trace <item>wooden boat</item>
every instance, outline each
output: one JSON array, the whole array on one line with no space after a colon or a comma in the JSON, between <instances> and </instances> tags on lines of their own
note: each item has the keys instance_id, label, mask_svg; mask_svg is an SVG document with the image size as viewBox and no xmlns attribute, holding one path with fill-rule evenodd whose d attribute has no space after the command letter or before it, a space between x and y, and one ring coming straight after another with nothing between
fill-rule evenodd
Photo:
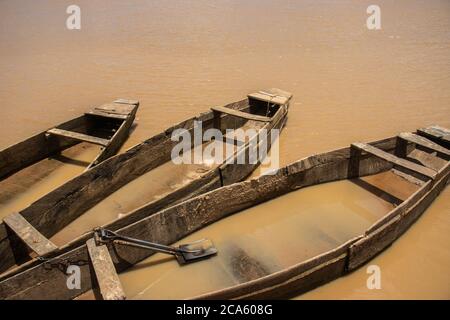
<instances>
[{"instance_id":1,"label":"wooden boat","mask_svg":"<svg viewBox=\"0 0 450 320\"><path fill-rule=\"evenodd\" d=\"M269 135L272 129L282 129L286 121L291 94L277 89L271 89L248 95L246 99L229 104L224 107L215 107L210 111L182 122L130 149L126 152L111 158L59 187L20 212L12 214L4 219L0 227L0 271L9 271L0 275L0 279L5 279L37 264L45 257L51 257L68 251L79 246L92 236L92 230L82 230L86 233L58 248L49 238L79 217L87 210L130 182L171 160L171 152L178 143L170 137L179 128L192 135L196 129L195 123L202 121L201 134L211 128L220 129L223 133L228 129L246 128L254 130L256 134L244 141L233 141L237 146L233 155L221 164L206 171L188 183L181 186L142 207L138 207L125 215L107 223L105 227L115 230L148 216L168 206L188 198L216 188L236 182L248 176L258 166L260 162L240 164L235 160L242 156L248 157L249 153L262 142L257 136L261 134ZM269 149L271 142L269 136L267 143ZM193 138L190 146L194 146Z\"/></svg>"},{"instance_id":2,"label":"wooden boat","mask_svg":"<svg viewBox=\"0 0 450 320\"><path fill-rule=\"evenodd\" d=\"M0 180L5 178L29 166L54 155L81 142L85 142L101 146L103 148L96 158L88 165L87 170L102 162L116 153L122 145L126 138L133 122L139 105L138 101L132 100L118 99L116 101L96 107L83 115L66 122L55 127L35 135L21 142L0 151Z\"/></svg>"},{"instance_id":3,"label":"wooden boat","mask_svg":"<svg viewBox=\"0 0 450 320\"><path fill-rule=\"evenodd\" d=\"M447 129L437 125L433 125L428 127L419 129L417 130L421 133L420 134L429 139L443 146L448 149L450 149L450 130Z\"/></svg>"},{"instance_id":4,"label":"wooden boat","mask_svg":"<svg viewBox=\"0 0 450 320\"><path fill-rule=\"evenodd\" d=\"M160 211L116 231L118 234L165 245L177 242L190 234L223 218L253 206L301 188L338 180L357 179L387 172L418 188L407 199L396 205L394 209L374 222L365 232L331 249L303 261L299 261L287 268L263 275L251 272L259 265L258 256L240 260L239 267L225 271L235 277L236 284L191 298L207 299L278 298L307 291L357 268L382 251L405 232L417 219L446 186L450 170L450 150L423 137L420 130L416 134L408 133L367 144L355 143L349 147L307 157L277 171L273 174L219 188ZM0 297L4 299L72 299L91 289L93 285L96 292L105 299L121 299L125 297L118 275L155 252L116 243L102 244L90 238L87 243L49 261L37 265L0 282ZM67 276L64 271L69 264L80 266L81 288L70 290L66 287ZM155 264L149 263L141 268L152 268ZM213 263L214 257L201 263ZM244 278L235 273L247 273Z\"/></svg>"}]
</instances>

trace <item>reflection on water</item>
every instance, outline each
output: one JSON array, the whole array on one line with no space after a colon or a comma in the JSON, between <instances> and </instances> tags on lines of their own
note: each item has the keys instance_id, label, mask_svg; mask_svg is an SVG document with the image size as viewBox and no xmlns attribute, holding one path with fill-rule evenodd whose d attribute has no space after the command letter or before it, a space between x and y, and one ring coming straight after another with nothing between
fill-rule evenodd
<instances>
[{"instance_id":1,"label":"reflection on water","mask_svg":"<svg viewBox=\"0 0 450 320\"><path fill-rule=\"evenodd\" d=\"M129 147L180 121L216 105L234 101L253 91L268 87L278 87L294 93L286 129L280 137L280 163L284 165L304 156L348 145L356 141L371 141L434 123L450 127L450 79L448 71L450 66L450 1L377 0L382 12L382 31L368 31L365 25L367 6L374 3L368 0L335 1L315 0L283 1L218 1L200 0L135 2L131 5L120 0L76 1L82 10L82 29L78 32L65 30L66 2L53 0L20 0L15 1L0 1L0 98L3 103L1 109L0 144L2 148L86 111L92 106L121 97L137 98L142 102L137 117L138 126L123 148ZM422 274L428 280L422 295L449 298L447 270L450 266L448 245L450 232L437 233L431 237L425 236L441 222L444 228L450 224L442 212L430 210L434 214L426 215L413 228L421 237L420 246L431 248L424 259L416 257L417 241L402 242L402 261L409 271ZM23 207L79 172L80 168L70 168L51 183L33 185L33 189L15 187L15 191L25 192L24 199L14 200L17 205L13 205L0 184L1 214ZM402 279L404 271L395 268L391 276L385 278L384 286L392 288L379 293L383 298L398 297L396 291L408 295L410 284ZM382 255L378 261L382 268L398 263L398 255ZM450 202L447 192L438 199L441 208L447 209ZM337 281L348 284L349 290L357 290L361 286L345 278ZM112 205L106 208L115 215L121 212ZM432 277L427 277L423 270L432 270ZM329 291L345 296L338 288ZM368 202L358 204L364 208L369 206Z\"/></svg>"}]
</instances>

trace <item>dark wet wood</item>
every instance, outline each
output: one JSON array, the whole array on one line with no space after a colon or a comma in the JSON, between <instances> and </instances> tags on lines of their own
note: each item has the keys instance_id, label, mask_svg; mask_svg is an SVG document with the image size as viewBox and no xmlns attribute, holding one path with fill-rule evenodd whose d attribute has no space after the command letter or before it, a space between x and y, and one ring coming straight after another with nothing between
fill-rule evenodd
<instances>
[{"instance_id":1,"label":"dark wet wood","mask_svg":"<svg viewBox=\"0 0 450 320\"><path fill-rule=\"evenodd\" d=\"M12 213L3 219L3 221L31 250L40 256L45 256L50 253L58 249L58 247L45 237L39 232L26 220L18 213Z\"/></svg>"},{"instance_id":2,"label":"dark wet wood","mask_svg":"<svg viewBox=\"0 0 450 320\"><path fill-rule=\"evenodd\" d=\"M116 154L122 146L129 134L130 129L134 121L138 106L139 106L139 102L130 100L130 102L134 102L134 105L128 105L126 110L130 110L130 113L121 115L117 114L107 114L110 116L124 116L128 119L122 122L119 128L114 134L111 138L109 143L107 147L97 156L87 168L86 170L90 169L95 166L107 159ZM125 100L121 99L121 104L125 104L129 100Z\"/></svg>"},{"instance_id":3,"label":"dark wet wood","mask_svg":"<svg viewBox=\"0 0 450 320\"><path fill-rule=\"evenodd\" d=\"M126 298L122 285L116 271L107 247L105 244L101 245L97 245L95 239L91 238L86 243L89 256L92 267L95 274L95 284L94 291L97 291L96 297L103 300L125 300Z\"/></svg>"}]
</instances>

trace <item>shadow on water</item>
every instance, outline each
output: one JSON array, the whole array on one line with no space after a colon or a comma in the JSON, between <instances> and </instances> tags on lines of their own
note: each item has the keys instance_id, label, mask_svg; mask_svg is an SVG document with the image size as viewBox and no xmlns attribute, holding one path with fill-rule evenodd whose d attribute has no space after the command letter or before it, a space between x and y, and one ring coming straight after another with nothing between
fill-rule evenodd
<instances>
[{"instance_id":1,"label":"shadow on water","mask_svg":"<svg viewBox=\"0 0 450 320\"><path fill-rule=\"evenodd\" d=\"M76 159L65 156L61 154L57 154L50 157L50 159L56 160L64 164L68 164L80 167L88 167L90 164L90 162Z\"/></svg>"}]
</instances>

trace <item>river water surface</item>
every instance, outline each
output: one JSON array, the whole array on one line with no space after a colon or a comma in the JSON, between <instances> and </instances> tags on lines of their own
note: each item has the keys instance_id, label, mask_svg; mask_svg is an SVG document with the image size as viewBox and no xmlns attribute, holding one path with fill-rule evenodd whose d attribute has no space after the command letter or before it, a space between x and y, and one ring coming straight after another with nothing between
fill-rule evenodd
<instances>
[{"instance_id":1,"label":"river water surface","mask_svg":"<svg viewBox=\"0 0 450 320\"><path fill-rule=\"evenodd\" d=\"M218 105L241 99L248 93L270 87L278 87L294 94L287 125L280 138L280 163L284 165L306 156L344 146L356 141L371 141L432 124L450 127L450 2L443 0L375 1L381 8L383 30L371 31L366 28L367 8L374 1L356 0L329 1L323 0L267 1L206 0L162 1L77 0L82 16L81 30L68 31L65 26L66 8L75 1L18 0L0 2L0 96L1 106L0 149L86 111L91 107L121 97L139 99L141 103L135 127L123 150L161 131L175 123ZM369 263L380 266L382 273L382 290L367 290L366 267L298 298L450 298L450 201L448 187L417 223L390 248ZM232 224L239 235L259 234L259 239L264 239L264 230L273 219L271 238L281 239L292 231L289 227L319 212L336 212L347 219L349 235L364 229L368 223L367 214L377 216L387 210L386 203L378 202L347 181L318 187L254 208L268 215L261 226L245 223L248 212L239 220L223 221L205 232L218 236ZM0 196L0 216L22 208L84 169L80 166L64 164L46 178L24 188L17 177L14 192ZM152 291L144 289L156 281L150 273L146 282L140 282L146 272L141 268L134 278L132 273L123 275L124 285L132 296L152 297ZM275 245L263 256L277 256L276 262L266 258L269 268L291 263L287 257L296 247ZM85 163L95 155L96 150L88 147L72 156ZM270 215L278 211L286 219L278 220ZM247 247L261 245L254 236ZM303 235L314 243L314 232ZM173 267L162 266L161 274ZM299 211L305 212L303 217L294 216ZM218 275L217 282L229 280Z\"/></svg>"}]
</instances>

